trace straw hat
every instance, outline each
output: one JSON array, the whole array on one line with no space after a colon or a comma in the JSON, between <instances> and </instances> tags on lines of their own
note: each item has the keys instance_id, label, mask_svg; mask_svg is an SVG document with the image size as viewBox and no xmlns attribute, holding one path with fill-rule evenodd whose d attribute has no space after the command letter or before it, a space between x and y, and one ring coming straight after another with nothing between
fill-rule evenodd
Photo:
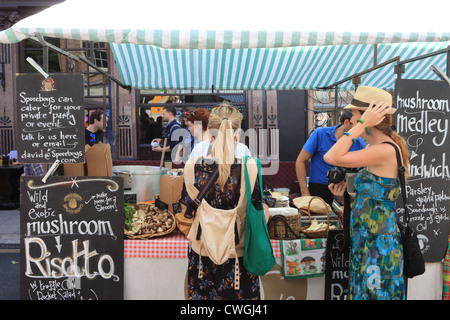
<instances>
[{"instance_id":1,"label":"straw hat","mask_svg":"<svg viewBox=\"0 0 450 320\"><path fill-rule=\"evenodd\" d=\"M370 104L374 99L377 103L382 102L387 102L388 106L392 106L392 95L388 92L384 90L375 87L363 86L359 86L356 91L354 96L350 104L343 108L346 109L352 109L364 111L369 107ZM392 114L397 110L393 107L389 113Z\"/></svg>"}]
</instances>

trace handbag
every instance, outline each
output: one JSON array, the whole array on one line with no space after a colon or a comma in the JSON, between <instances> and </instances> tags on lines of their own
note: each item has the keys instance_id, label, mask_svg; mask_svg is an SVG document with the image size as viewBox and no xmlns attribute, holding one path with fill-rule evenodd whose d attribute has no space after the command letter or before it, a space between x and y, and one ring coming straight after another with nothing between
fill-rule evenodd
<instances>
[{"instance_id":1,"label":"handbag","mask_svg":"<svg viewBox=\"0 0 450 320\"><path fill-rule=\"evenodd\" d=\"M247 201L245 227L244 254L243 259L244 265L248 272L255 275L264 275L273 268L276 262L270 240L262 204L258 208L254 206L251 198L252 192L247 166L248 155L243 158L244 163L246 195ZM263 198L262 184L261 165L258 158L253 158L256 162L258 173L259 184L261 192L261 203Z\"/></svg>"},{"instance_id":2,"label":"handbag","mask_svg":"<svg viewBox=\"0 0 450 320\"><path fill-rule=\"evenodd\" d=\"M295 215L277 215L271 216L269 220L267 225L269 232L270 239L279 240L291 240L300 238L300 221L301 217L299 213Z\"/></svg>"},{"instance_id":3,"label":"handbag","mask_svg":"<svg viewBox=\"0 0 450 320\"><path fill-rule=\"evenodd\" d=\"M204 197L209 190L217 179L219 172L217 168L216 170L208 181L206 185L189 206L186 206L179 202L173 205L178 205L180 206L176 210L174 206L174 213L175 219L177 226L182 233L186 236L189 234L194 219L194 215L196 210Z\"/></svg>"},{"instance_id":4,"label":"handbag","mask_svg":"<svg viewBox=\"0 0 450 320\"><path fill-rule=\"evenodd\" d=\"M398 173L400 181L402 193L402 197L404 208L404 223L397 222L398 227L402 238L404 264L403 274L408 278L412 278L425 272L425 263L420 248L419 242L416 234L409 224L409 212L407 207L405 185L405 179L404 175L405 169L402 164L398 148L392 142L384 142L393 146L396 152L398 167Z\"/></svg>"}]
</instances>

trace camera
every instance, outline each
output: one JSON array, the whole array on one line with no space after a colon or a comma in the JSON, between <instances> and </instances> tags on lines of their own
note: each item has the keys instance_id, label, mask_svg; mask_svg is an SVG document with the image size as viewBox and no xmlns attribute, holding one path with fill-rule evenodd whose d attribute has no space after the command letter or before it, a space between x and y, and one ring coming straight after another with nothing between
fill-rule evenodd
<instances>
[{"instance_id":1,"label":"camera","mask_svg":"<svg viewBox=\"0 0 450 320\"><path fill-rule=\"evenodd\" d=\"M333 183L337 184L346 179L346 175L349 173L357 173L362 168L349 168L337 167L333 167L332 169L327 172L328 183L330 184Z\"/></svg>"}]
</instances>

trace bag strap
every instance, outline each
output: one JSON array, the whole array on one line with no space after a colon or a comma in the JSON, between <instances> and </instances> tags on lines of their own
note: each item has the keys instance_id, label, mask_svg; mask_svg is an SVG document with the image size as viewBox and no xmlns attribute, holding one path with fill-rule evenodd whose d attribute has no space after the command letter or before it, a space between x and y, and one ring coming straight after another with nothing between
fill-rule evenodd
<instances>
[{"instance_id":1,"label":"bag strap","mask_svg":"<svg viewBox=\"0 0 450 320\"><path fill-rule=\"evenodd\" d=\"M218 167L209 179L208 179L207 183L202 190L198 195L193 201L197 206L198 206L206 194L210 189L217 179L219 174L219 169Z\"/></svg>"},{"instance_id":2,"label":"bag strap","mask_svg":"<svg viewBox=\"0 0 450 320\"><path fill-rule=\"evenodd\" d=\"M409 213L406 204L407 204L406 195L405 183L405 179L404 172L405 174L405 169L401 161L400 153L396 145L391 142L386 141L382 143L384 143L389 144L395 148L396 153L398 168L398 173L401 186L402 196L404 207L404 220L407 225L409 221Z\"/></svg>"},{"instance_id":3,"label":"bag strap","mask_svg":"<svg viewBox=\"0 0 450 320\"><path fill-rule=\"evenodd\" d=\"M245 175L245 185L246 191L247 203L251 202L252 189L247 166L247 160L251 157L247 156L244 156L243 159ZM259 158L251 158L255 160L258 172L259 186L260 184L261 199L263 199L263 195L262 174L262 169L261 164Z\"/></svg>"},{"instance_id":4,"label":"bag strap","mask_svg":"<svg viewBox=\"0 0 450 320\"><path fill-rule=\"evenodd\" d=\"M196 198L194 198L191 206L187 206L184 216L185 218L189 219L193 218L193 214L197 209L202 200L206 194L211 188L216 181L218 177L219 173L219 169L218 167L207 182L202 191L197 194ZM195 163L192 167L193 173L191 173L195 175Z\"/></svg>"}]
</instances>

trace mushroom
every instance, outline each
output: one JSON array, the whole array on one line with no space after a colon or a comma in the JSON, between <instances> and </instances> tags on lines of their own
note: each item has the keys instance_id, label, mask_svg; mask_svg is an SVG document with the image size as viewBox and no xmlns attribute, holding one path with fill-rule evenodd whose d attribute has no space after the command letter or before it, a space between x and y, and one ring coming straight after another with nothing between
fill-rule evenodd
<instances>
[{"instance_id":1,"label":"mushroom","mask_svg":"<svg viewBox=\"0 0 450 320\"><path fill-rule=\"evenodd\" d=\"M301 260L301 263L305 265L304 266L305 272L311 272L311 268L314 268L313 264L315 263L315 259L309 256L307 256Z\"/></svg>"}]
</instances>

